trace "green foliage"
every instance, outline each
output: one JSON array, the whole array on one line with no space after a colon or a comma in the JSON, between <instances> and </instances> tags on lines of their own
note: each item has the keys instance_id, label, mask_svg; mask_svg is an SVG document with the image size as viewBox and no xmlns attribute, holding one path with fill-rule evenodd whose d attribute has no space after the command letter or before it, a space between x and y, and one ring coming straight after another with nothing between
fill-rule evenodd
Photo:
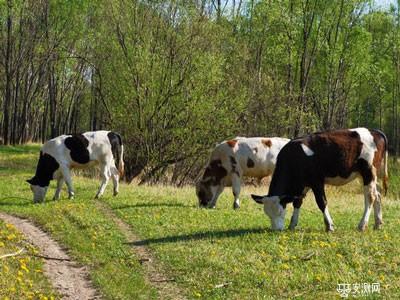
<instances>
[{"instance_id":1,"label":"green foliage","mask_svg":"<svg viewBox=\"0 0 400 300\"><path fill-rule=\"evenodd\" d=\"M14 1L11 9L2 1L0 46L5 70L0 69L0 85L5 92L1 100L3 109L1 133L5 142L22 143L31 140L45 140L54 135L88 130L111 129L121 133L126 143L127 181L139 175L141 182L167 182L179 185L196 180L214 143L237 136L285 136L290 138L318 130L361 126L381 128L388 135L391 152L398 154L400 145L399 109L400 89L400 35L399 8L395 6L378 9L368 0L334 1L321 0L231 1L225 8L222 1L55 1L48 2ZM8 17L13 21L9 34L6 21Z\"/></svg>"}]
</instances>

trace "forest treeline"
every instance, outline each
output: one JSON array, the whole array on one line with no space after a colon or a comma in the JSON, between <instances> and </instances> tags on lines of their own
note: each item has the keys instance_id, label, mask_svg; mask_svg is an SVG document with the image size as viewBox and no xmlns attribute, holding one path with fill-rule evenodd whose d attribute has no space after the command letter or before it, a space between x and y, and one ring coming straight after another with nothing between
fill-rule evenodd
<instances>
[{"instance_id":1,"label":"forest treeline","mask_svg":"<svg viewBox=\"0 0 400 300\"><path fill-rule=\"evenodd\" d=\"M30 141L43 141L60 134L112 128L124 137L126 153L127 181L139 175L142 182L156 182L162 180L179 185L195 179L216 142L236 136L285 136L291 138L317 130L361 126L382 129L388 135L391 153L398 154L400 143L399 113L400 75L400 19L399 4L377 9L372 1L352 0L195 0L190 1L88 0L0 0L0 105L1 138L3 144L18 144Z\"/></svg>"}]
</instances>

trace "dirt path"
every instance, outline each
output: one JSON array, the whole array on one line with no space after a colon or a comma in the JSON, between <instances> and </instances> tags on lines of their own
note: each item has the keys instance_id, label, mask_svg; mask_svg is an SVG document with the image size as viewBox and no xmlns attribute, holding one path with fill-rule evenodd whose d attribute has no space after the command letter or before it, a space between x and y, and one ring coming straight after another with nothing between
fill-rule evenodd
<instances>
[{"instance_id":1,"label":"dirt path","mask_svg":"<svg viewBox=\"0 0 400 300\"><path fill-rule=\"evenodd\" d=\"M143 266L146 278L149 284L158 290L159 299L172 299L177 300L186 299L183 292L174 282L174 278L168 278L165 271L161 267L152 253L145 245L138 245L135 243L141 240L138 236L133 233L129 225L122 220L103 202L97 201L97 207L116 224L118 228L123 234L127 240L128 244L132 245L132 250L135 255Z\"/></svg>"},{"instance_id":2,"label":"dirt path","mask_svg":"<svg viewBox=\"0 0 400 300\"><path fill-rule=\"evenodd\" d=\"M50 280L55 289L63 296L63 299L73 300L80 299L99 299L101 298L97 292L92 286L88 278L88 270L84 267L78 266L78 264L72 261L63 249L42 230L35 226L29 221L6 214L0 212L0 219L15 226L18 230L24 234L27 240L39 250L40 256L44 258L44 273Z\"/></svg>"}]
</instances>

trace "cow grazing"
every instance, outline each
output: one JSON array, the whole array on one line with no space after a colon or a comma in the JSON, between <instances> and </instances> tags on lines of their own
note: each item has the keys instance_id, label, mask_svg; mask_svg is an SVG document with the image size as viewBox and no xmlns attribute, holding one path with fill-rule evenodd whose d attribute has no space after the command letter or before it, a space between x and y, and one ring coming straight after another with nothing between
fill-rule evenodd
<instances>
[{"instance_id":1,"label":"cow grazing","mask_svg":"<svg viewBox=\"0 0 400 300\"><path fill-rule=\"evenodd\" d=\"M271 175L274 170L277 156L282 147L289 141L289 139L276 137L271 138L255 137L250 138L238 137L232 140L225 141L217 145L213 151L208 165L201 179L196 186L196 192L200 206L209 207L215 207L218 198L225 186L232 186L234 198L234 210L240 207L239 197L242 177L245 176L258 178L262 178Z\"/></svg>"},{"instance_id":2,"label":"cow grazing","mask_svg":"<svg viewBox=\"0 0 400 300\"><path fill-rule=\"evenodd\" d=\"M118 194L119 186L119 179L123 174L124 170L123 155L123 146L121 138L119 134L109 131L94 131L81 134L67 135L62 135L48 141L42 146L35 176L27 181L31 186L31 189L34 195L34 202L40 202L44 200L49 184L50 180L57 179L57 188L54 196L54 200L59 199L62 186L65 181L67 185L70 200L74 197L74 192L72 183L70 170L74 168L84 169L98 164L100 167L102 181L99 189L96 195L96 199L103 194L110 177L112 177L114 186L114 196Z\"/></svg>"},{"instance_id":3,"label":"cow grazing","mask_svg":"<svg viewBox=\"0 0 400 300\"><path fill-rule=\"evenodd\" d=\"M339 186L348 183L357 177L361 177L364 186L365 206L364 214L358 226L359 230L364 231L367 225L372 206L374 207L375 223L375 228L378 229L382 223L381 198L380 187L378 187L378 177L383 179L383 188L386 194L387 188L387 140L385 134L378 130L369 130L365 128L354 128L356 129L334 130L312 134L290 141L280 152L267 196L251 195L257 203L264 204L264 210L271 220L273 230L283 230L286 207L287 203L293 203L294 209L289 228L294 229L298 223L299 211L304 197L308 190L312 190L319 208L323 213L327 232L334 230L332 219L329 213L324 188L325 184L335 185Z\"/></svg>"}]
</instances>

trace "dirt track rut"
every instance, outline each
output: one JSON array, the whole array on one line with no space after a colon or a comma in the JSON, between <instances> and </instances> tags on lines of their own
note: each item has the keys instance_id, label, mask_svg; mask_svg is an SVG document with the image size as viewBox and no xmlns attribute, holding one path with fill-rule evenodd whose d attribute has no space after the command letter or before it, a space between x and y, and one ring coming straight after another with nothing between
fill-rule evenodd
<instances>
[{"instance_id":1,"label":"dirt track rut","mask_svg":"<svg viewBox=\"0 0 400 300\"><path fill-rule=\"evenodd\" d=\"M23 219L0 212L0 218L7 223L14 225L19 231L23 233L27 240L39 250L39 256L44 258L44 273L50 280L55 289L62 295L62 299L73 300L81 299L79 300L101 299L98 292L93 288L88 276L87 268L80 266L75 262L71 260L67 253L45 232L27 220Z\"/></svg>"},{"instance_id":2,"label":"dirt track rut","mask_svg":"<svg viewBox=\"0 0 400 300\"><path fill-rule=\"evenodd\" d=\"M145 246L138 243L141 239L137 235L133 233L129 225L119 218L105 203L98 201L97 204L98 208L117 225L118 229L124 234L128 244L132 246L132 251L141 263L143 267L146 278L150 285L154 287L158 291L159 299L170 299L179 300L186 299L184 296L184 292L175 284L174 279L167 276L165 272L157 261L150 249Z\"/></svg>"}]
</instances>

